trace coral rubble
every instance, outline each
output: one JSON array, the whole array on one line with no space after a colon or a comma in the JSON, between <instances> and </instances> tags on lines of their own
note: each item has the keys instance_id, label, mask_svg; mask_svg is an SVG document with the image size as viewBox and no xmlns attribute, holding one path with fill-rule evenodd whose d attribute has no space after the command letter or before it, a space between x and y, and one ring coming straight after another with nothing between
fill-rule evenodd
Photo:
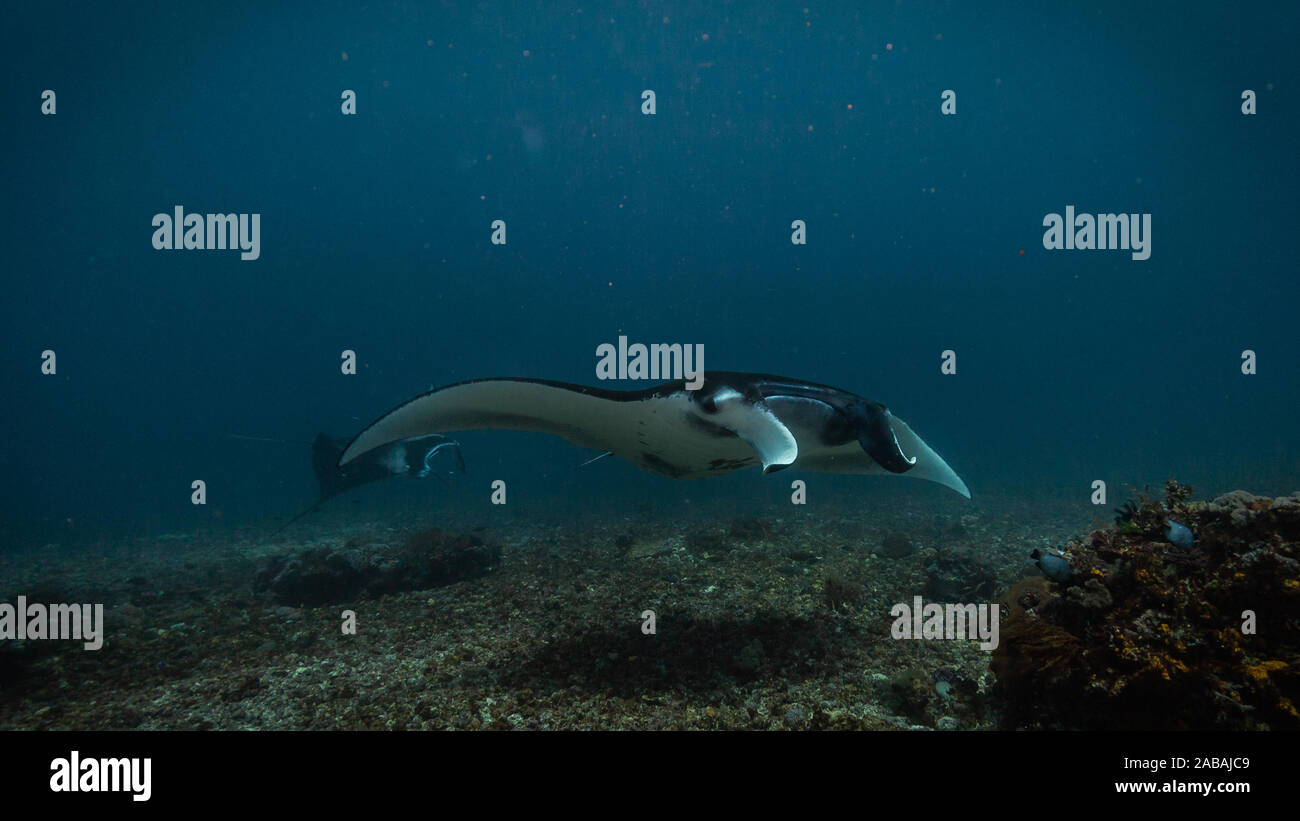
<instances>
[{"instance_id":1,"label":"coral rubble","mask_svg":"<svg viewBox=\"0 0 1300 821\"><path fill-rule=\"evenodd\" d=\"M282 604L315 606L344 602L396 592L434 588L483 575L500 561L500 549L486 544L476 536L453 536L436 529L414 532L398 550L369 550L351 543L340 550L328 547L315 547L293 555L270 557L254 578L254 589L268 591Z\"/></svg>"}]
</instances>

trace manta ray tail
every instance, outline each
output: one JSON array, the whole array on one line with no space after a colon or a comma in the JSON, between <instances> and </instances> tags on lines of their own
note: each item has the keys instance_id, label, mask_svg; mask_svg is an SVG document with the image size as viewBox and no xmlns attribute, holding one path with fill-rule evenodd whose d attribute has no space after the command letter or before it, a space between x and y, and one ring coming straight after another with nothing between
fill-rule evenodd
<instances>
[{"instance_id":1,"label":"manta ray tail","mask_svg":"<svg viewBox=\"0 0 1300 821\"><path fill-rule=\"evenodd\" d=\"M271 539L275 537L295 523L307 516L315 512L321 507L325 500L323 499L314 503L291 518L282 524L269 534L267 538Z\"/></svg>"}]
</instances>

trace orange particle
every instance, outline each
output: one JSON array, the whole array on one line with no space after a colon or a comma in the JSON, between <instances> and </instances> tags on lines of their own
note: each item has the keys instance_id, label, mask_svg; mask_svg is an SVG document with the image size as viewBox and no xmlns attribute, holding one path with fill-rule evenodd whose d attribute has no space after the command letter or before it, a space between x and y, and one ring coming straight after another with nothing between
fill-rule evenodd
<instances>
[{"instance_id":1,"label":"orange particle","mask_svg":"<svg viewBox=\"0 0 1300 821\"><path fill-rule=\"evenodd\" d=\"M893 47L893 43L887 43L886 46L886 50L888 51L892 51Z\"/></svg>"},{"instance_id":2,"label":"orange particle","mask_svg":"<svg viewBox=\"0 0 1300 821\"><path fill-rule=\"evenodd\" d=\"M1022 256L1026 255L1025 254L1025 249L1020 249L1019 251L1019 255Z\"/></svg>"}]
</instances>

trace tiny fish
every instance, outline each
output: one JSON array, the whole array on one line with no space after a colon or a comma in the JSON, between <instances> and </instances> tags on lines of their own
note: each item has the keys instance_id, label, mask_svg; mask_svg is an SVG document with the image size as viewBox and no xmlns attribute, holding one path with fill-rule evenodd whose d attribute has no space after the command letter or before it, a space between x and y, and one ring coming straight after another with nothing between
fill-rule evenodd
<instances>
[{"instance_id":1,"label":"tiny fish","mask_svg":"<svg viewBox=\"0 0 1300 821\"><path fill-rule=\"evenodd\" d=\"M1065 557L1054 551L1048 552L1036 549L1030 553L1030 557L1036 560L1036 564L1046 577L1055 581L1064 582L1070 578L1071 572L1069 562Z\"/></svg>"},{"instance_id":2,"label":"tiny fish","mask_svg":"<svg viewBox=\"0 0 1300 821\"><path fill-rule=\"evenodd\" d=\"M1191 548L1194 543L1194 536L1190 529L1183 525L1175 521L1169 520L1165 535L1168 541L1177 546L1186 549Z\"/></svg>"}]
</instances>

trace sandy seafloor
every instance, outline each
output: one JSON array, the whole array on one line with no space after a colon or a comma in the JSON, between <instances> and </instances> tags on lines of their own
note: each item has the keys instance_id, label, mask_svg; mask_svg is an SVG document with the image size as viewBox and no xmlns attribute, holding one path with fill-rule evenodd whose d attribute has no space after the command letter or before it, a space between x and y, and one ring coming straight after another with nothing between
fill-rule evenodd
<instances>
[{"instance_id":1,"label":"sandy seafloor","mask_svg":"<svg viewBox=\"0 0 1300 821\"><path fill-rule=\"evenodd\" d=\"M90 653L74 642L8 642L0 654L0 728L11 729L990 729L1001 725L988 654L969 641L901 641L890 638L890 607L925 594L928 601L989 602L1034 569L1029 551L1063 543L1109 521L1110 511L1071 500L984 495L971 502L898 494L885 503L844 505L842 509L678 519L642 510L500 517L481 511L365 516L340 503L268 540L272 526L14 549L0 556L4 600L104 602L105 647ZM293 606L255 588L258 572L276 557L314 547L382 552L429 526L474 535L502 550L488 572L450 585L317 606ZM343 610L357 613L357 634L341 634ZM655 610L657 634L643 635L641 613Z\"/></svg>"}]
</instances>

